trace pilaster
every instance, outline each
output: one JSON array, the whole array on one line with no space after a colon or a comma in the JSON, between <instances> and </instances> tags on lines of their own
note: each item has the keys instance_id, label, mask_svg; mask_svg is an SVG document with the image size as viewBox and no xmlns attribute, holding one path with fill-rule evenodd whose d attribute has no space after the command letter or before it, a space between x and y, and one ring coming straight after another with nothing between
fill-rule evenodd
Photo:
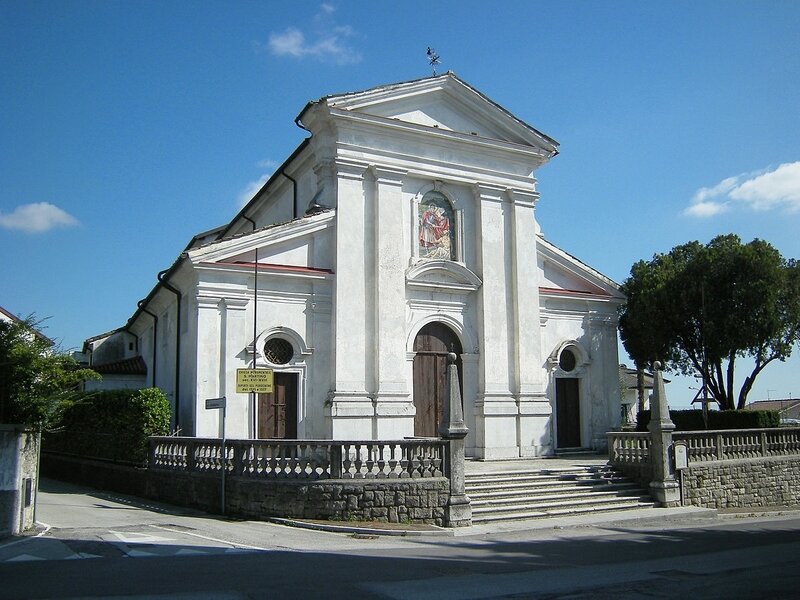
<instances>
[{"instance_id":1,"label":"pilaster","mask_svg":"<svg viewBox=\"0 0 800 600\"><path fill-rule=\"evenodd\" d=\"M371 166L375 186L374 211L374 279L373 326L372 337L375 349L374 368L376 427L378 437L400 438L413 434L414 411L409 392L406 371L406 336L405 323L406 299L402 236L404 231L402 185L406 170Z\"/></svg>"},{"instance_id":2,"label":"pilaster","mask_svg":"<svg viewBox=\"0 0 800 600\"><path fill-rule=\"evenodd\" d=\"M368 336L367 325L371 320L367 312L369 250L366 235L367 222L364 183L365 164L346 161L336 161L336 275L334 287L333 328L334 350L333 364L334 386L329 399L333 439L369 439L373 438L372 419L375 410L367 389L367 366Z\"/></svg>"},{"instance_id":3,"label":"pilaster","mask_svg":"<svg viewBox=\"0 0 800 600\"><path fill-rule=\"evenodd\" d=\"M479 184L474 187L477 210L476 242L482 285L478 293L478 316L481 345L480 367L482 389L476 402L476 456L485 459L511 458L520 456L517 445L517 402L511 389L513 366L513 339L509 338L509 331L513 316L512 282L509 270L512 257L510 250L510 214L512 210L504 188Z\"/></svg>"}]
</instances>

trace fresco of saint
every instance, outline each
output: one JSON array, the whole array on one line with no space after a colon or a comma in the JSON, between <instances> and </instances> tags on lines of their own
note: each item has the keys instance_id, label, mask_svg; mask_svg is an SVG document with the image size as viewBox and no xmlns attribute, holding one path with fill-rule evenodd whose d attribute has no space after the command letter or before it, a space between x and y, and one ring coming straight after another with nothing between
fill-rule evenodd
<instances>
[{"instance_id":1,"label":"fresco of saint","mask_svg":"<svg viewBox=\"0 0 800 600\"><path fill-rule=\"evenodd\" d=\"M448 201L440 194L436 192L430 192L424 196L419 205L419 258L451 260L455 259L453 251L455 238L453 226L453 210Z\"/></svg>"}]
</instances>

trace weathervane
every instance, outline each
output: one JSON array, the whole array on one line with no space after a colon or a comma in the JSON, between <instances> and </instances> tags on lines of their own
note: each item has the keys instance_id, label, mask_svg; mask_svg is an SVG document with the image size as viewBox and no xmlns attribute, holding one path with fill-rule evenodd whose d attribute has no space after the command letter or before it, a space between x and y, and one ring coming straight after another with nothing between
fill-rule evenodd
<instances>
[{"instance_id":1,"label":"weathervane","mask_svg":"<svg viewBox=\"0 0 800 600\"><path fill-rule=\"evenodd\" d=\"M437 76L436 69L436 65L440 64L440 56L436 53L434 49L428 46L427 51L427 55L430 66L431 65L433 72L433 76Z\"/></svg>"}]
</instances>

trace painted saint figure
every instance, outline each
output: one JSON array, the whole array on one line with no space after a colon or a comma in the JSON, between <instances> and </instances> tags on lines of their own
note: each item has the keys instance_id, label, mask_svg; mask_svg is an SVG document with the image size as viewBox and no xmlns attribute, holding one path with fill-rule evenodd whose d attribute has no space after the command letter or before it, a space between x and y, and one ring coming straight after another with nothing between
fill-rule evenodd
<instances>
[{"instance_id":1,"label":"painted saint figure","mask_svg":"<svg viewBox=\"0 0 800 600\"><path fill-rule=\"evenodd\" d=\"M453 234L451 226L452 210L446 199L437 193L428 193L419 205L419 257L424 258L452 260L452 240Z\"/></svg>"}]
</instances>

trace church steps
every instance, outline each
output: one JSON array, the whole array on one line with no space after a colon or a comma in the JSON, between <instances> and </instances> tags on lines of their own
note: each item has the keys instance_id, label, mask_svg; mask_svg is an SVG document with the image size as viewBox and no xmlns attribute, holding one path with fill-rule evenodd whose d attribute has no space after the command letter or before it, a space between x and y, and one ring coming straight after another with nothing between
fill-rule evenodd
<instances>
[{"instance_id":1,"label":"church steps","mask_svg":"<svg viewBox=\"0 0 800 600\"><path fill-rule=\"evenodd\" d=\"M625 510L653 506L653 502L646 492L635 483L607 465L567 467L554 469L525 469L466 474L466 492L471 501L474 523L518 519L542 518L594 512Z\"/></svg>"}]
</instances>

